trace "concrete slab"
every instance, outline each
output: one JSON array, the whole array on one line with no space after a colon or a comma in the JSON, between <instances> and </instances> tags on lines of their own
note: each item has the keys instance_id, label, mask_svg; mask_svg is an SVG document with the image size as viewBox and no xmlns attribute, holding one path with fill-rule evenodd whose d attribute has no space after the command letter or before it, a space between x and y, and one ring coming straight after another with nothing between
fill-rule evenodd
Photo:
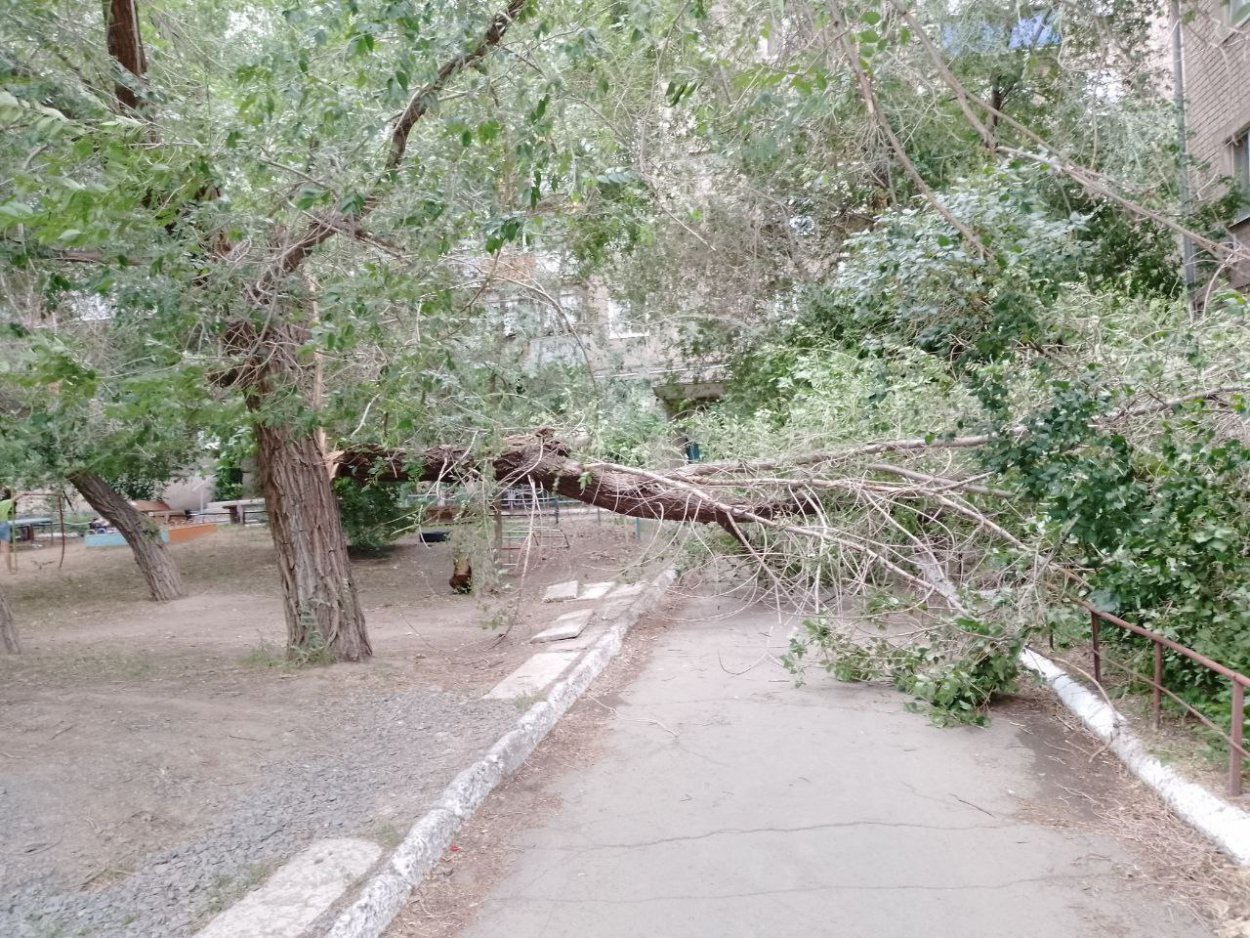
<instances>
[{"instance_id":1,"label":"concrete slab","mask_svg":"<svg viewBox=\"0 0 1250 938\"><path fill-rule=\"evenodd\" d=\"M610 590L617 585L613 580L583 585L579 594L579 598L585 600L597 600L602 598L607 595Z\"/></svg>"},{"instance_id":2,"label":"concrete slab","mask_svg":"<svg viewBox=\"0 0 1250 938\"><path fill-rule=\"evenodd\" d=\"M608 595L612 599L618 599L632 597L639 595L646 587L646 583L635 583L633 584L625 584L619 585L612 589Z\"/></svg>"},{"instance_id":3,"label":"concrete slab","mask_svg":"<svg viewBox=\"0 0 1250 938\"><path fill-rule=\"evenodd\" d=\"M349 886L366 873L382 854L381 846L368 841L344 838L318 841L300 853L270 877L266 883L214 919L196 938L298 938L312 922L342 896Z\"/></svg>"},{"instance_id":4,"label":"concrete slab","mask_svg":"<svg viewBox=\"0 0 1250 938\"><path fill-rule=\"evenodd\" d=\"M584 630L578 637L561 641L558 646L559 651L570 650L578 650L588 648L603 635L608 627L600 622Z\"/></svg>"},{"instance_id":5,"label":"concrete slab","mask_svg":"<svg viewBox=\"0 0 1250 938\"><path fill-rule=\"evenodd\" d=\"M543 595L543 602L561 602L575 600L578 598L579 583L575 580L550 585Z\"/></svg>"},{"instance_id":6,"label":"concrete slab","mask_svg":"<svg viewBox=\"0 0 1250 938\"><path fill-rule=\"evenodd\" d=\"M575 661L579 654L576 650L538 653L533 656L483 696L488 699L511 699L536 695L554 681Z\"/></svg>"},{"instance_id":7,"label":"concrete slab","mask_svg":"<svg viewBox=\"0 0 1250 938\"><path fill-rule=\"evenodd\" d=\"M630 605L630 600L617 600L617 601L605 603L598 608L598 616L601 621L609 621L614 619L623 613Z\"/></svg>"},{"instance_id":8,"label":"concrete slab","mask_svg":"<svg viewBox=\"0 0 1250 938\"><path fill-rule=\"evenodd\" d=\"M1054 796L1054 760L1036 735L1004 718L985 728L939 729L904 709L905 698L890 688L839 684L814 670L800 689L775 661L793 624L757 610L738 613L729 599L680 611L640 676L618 696L589 763L552 773L542 785L558 810L540 812L517 837L509 871L490 891L459 938L635 938L639 935L728 938L791 934L814 938L1106 938L1198 938L1209 934L1199 921L1142 878L1131 853L1102 829L1082 829L1079 816L1059 828L1035 823L1033 805Z\"/></svg>"},{"instance_id":9,"label":"concrete slab","mask_svg":"<svg viewBox=\"0 0 1250 938\"><path fill-rule=\"evenodd\" d=\"M557 620L553 626L536 634L529 640L533 643L544 643L574 639L581 635L591 620L594 611L589 609L563 615Z\"/></svg>"}]
</instances>

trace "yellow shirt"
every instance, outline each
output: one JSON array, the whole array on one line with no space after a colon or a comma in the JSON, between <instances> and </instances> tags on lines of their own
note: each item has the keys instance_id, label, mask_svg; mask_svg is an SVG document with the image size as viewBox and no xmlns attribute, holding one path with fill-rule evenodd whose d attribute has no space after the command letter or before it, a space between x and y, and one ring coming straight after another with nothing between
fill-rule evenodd
<instances>
[{"instance_id":1,"label":"yellow shirt","mask_svg":"<svg viewBox=\"0 0 1250 938\"><path fill-rule=\"evenodd\" d=\"M11 499L0 500L0 524L12 519L14 507L14 501Z\"/></svg>"}]
</instances>

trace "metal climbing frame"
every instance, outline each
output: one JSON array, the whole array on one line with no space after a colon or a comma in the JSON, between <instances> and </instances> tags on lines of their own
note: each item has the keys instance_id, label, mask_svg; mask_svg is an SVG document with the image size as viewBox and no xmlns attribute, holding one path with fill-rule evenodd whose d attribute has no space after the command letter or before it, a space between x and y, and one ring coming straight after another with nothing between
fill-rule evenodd
<instances>
[{"instance_id":1,"label":"metal climbing frame","mask_svg":"<svg viewBox=\"0 0 1250 938\"><path fill-rule=\"evenodd\" d=\"M560 526L561 499L540 489L532 484L527 488L515 487L505 490L498 501L495 511L495 547L500 567L525 570L531 549L553 545L567 549L571 546L568 535Z\"/></svg>"}]
</instances>

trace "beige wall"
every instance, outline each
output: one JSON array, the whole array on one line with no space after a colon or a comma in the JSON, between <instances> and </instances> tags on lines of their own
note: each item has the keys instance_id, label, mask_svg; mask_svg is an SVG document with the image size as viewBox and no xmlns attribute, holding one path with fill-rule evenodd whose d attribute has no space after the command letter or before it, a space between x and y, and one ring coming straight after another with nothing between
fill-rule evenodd
<instances>
[{"instance_id":1,"label":"beige wall","mask_svg":"<svg viewBox=\"0 0 1250 938\"><path fill-rule=\"evenodd\" d=\"M1232 137L1250 126L1250 22L1235 28L1230 25L1227 0L1195 0L1189 7L1193 18L1185 25L1184 38L1186 98L1191 157L1199 165L1194 174L1195 192L1199 197L1212 198L1222 194L1218 179L1233 174L1233 150L1230 144ZM1243 221L1233 227L1234 234L1243 246L1250 247L1250 221ZM1250 283L1250 271L1243 266L1232 278L1239 287Z\"/></svg>"}]
</instances>

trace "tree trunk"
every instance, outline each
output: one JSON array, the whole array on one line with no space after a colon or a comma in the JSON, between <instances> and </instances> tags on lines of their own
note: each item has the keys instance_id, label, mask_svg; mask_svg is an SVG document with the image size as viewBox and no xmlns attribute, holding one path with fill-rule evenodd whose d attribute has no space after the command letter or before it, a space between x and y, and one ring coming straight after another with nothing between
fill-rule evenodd
<instances>
[{"instance_id":1,"label":"tree trunk","mask_svg":"<svg viewBox=\"0 0 1250 938\"><path fill-rule=\"evenodd\" d=\"M507 486L529 482L549 492L624 515L652 519L717 524L732 532L733 526L759 520L770 521L815 512L820 506L796 480L795 491L766 498L747 498L698 488L696 472L712 464L698 464L656 474L602 463L587 464L574 459L565 443L542 433L507 438L504 450L488 461L496 479ZM334 454L333 473L337 478L352 478L361 483L410 480L453 482L475 477L482 467L471 451L459 446L439 446L409 458L400 452L368 448Z\"/></svg>"},{"instance_id":2,"label":"tree trunk","mask_svg":"<svg viewBox=\"0 0 1250 938\"><path fill-rule=\"evenodd\" d=\"M142 79L146 71L146 62L135 0L106 0L104 7L107 49L119 66L138 79ZM118 81L115 85L115 93L119 102L130 110L137 110L141 103L139 97L132 88Z\"/></svg>"},{"instance_id":3,"label":"tree trunk","mask_svg":"<svg viewBox=\"0 0 1250 938\"><path fill-rule=\"evenodd\" d=\"M314 435L302 435L288 426L267 426L259 421L255 424L261 485L279 565L288 634L288 654L295 657L326 650L338 661L360 661L373 655L347 552L347 544L323 453Z\"/></svg>"},{"instance_id":4,"label":"tree trunk","mask_svg":"<svg viewBox=\"0 0 1250 938\"><path fill-rule=\"evenodd\" d=\"M225 348L234 362L216 380L242 389L254 419L262 485L282 579L289 640L288 653L296 655L324 647L339 661L360 661L372 654L347 555L347 544L321 446L314 435L300 432L288 417L273 418L266 405L276 402L308 406L310 384L299 354L307 339L306 326L287 320L280 309L287 277L297 272L319 246L344 233L359 237L363 220L383 202L404 159L410 135L455 77L482 60L500 43L529 0L508 0L471 47L448 58L429 82L413 93L390 127L388 154L358 208L315 216L293 237L284 231L273 244L274 254L257 279L244 291L249 308L260 316L235 319L225 331Z\"/></svg>"},{"instance_id":5,"label":"tree trunk","mask_svg":"<svg viewBox=\"0 0 1250 938\"><path fill-rule=\"evenodd\" d=\"M130 547L155 601L166 601L176 599L184 595L178 568L161 538L159 526L151 519L136 509L104 479L94 472L84 471L71 474L69 480L95 510L120 532Z\"/></svg>"},{"instance_id":6,"label":"tree trunk","mask_svg":"<svg viewBox=\"0 0 1250 938\"><path fill-rule=\"evenodd\" d=\"M21 651L12 610L4 595L0 592L0 655L7 654L17 654Z\"/></svg>"}]
</instances>

